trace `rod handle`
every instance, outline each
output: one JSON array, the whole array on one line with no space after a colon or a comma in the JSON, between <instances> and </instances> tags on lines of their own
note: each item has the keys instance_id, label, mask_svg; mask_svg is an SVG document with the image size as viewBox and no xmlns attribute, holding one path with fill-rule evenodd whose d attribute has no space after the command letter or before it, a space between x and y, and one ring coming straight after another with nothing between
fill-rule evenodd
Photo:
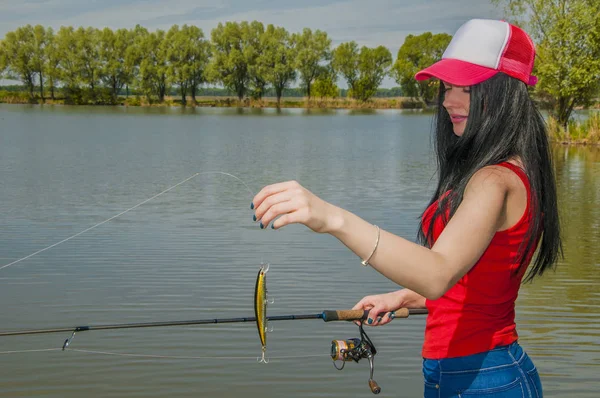
<instances>
[{"instance_id":1,"label":"rod handle","mask_svg":"<svg viewBox=\"0 0 600 398\"><path fill-rule=\"evenodd\" d=\"M367 319L369 311L367 310L326 310L322 312L322 318L325 322L347 320L347 321L358 320L363 320ZM395 318L407 318L411 315L419 315L428 313L427 309L415 309L401 308L395 311Z\"/></svg>"},{"instance_id":2,"label":"rod handle","mask_svg":"<svg viewBox=\"0 0 600 398\"><path fill-rule=\"evenodd\" d=\"M375 380L371 379L368 382L370 388L373 394L378 394L381 392L381 388L377 383Z\"/></svg>"},{"instance_id":3,"label":"rod handle","mask_svg":"<svg viewBox=\"0 0 600 398\"><path fill-rule=\"evenodd\" d=\"M408 318L410 313L408 308L401 308L395 311L395 318Z\"/></svg>"},{"instance_id":4,"label":"rod handle","mask_svg":"<svg viewBox=\"0 0 600 398\"><path fill-rule=\"evenodd\" d=\"M361 320L366 319L367 315L368 315L368 311L362 310L326 310L322 312L322 317L325 322L338 321L344 320L348 321L357 320Z\"/></svg>"}]
</instances>

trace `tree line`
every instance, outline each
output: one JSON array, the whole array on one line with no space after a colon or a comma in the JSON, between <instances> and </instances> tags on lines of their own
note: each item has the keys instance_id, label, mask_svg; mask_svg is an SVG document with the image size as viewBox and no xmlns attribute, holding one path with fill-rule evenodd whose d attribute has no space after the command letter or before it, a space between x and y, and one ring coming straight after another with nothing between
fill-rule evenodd
<instances>
[{"instance_id":1,"label":"tree line","mask_svg":"<svg viewBox=\"0 0 600 398\"><path fill-rule=\"evenodd\" d=\"M94 103L115 102L119 93L134 91L160 102L176 89L185 105L188 95L195 101L201 86L208 84L219 84L242 100L246 97L260 99L267 94L276 96L278 105L284 93L297 92L291 85L298 82L302 93L309 97L336 97L341 91L336 84L339 77L346 81L348 87L342 94L363 102L381 94L380 84L387 75L396 81L403 96L420 97L427 103L434 103L439 85L433 80L418 82L414 79L415 72L440 59L451 35L427 32L419 35L408 35L399 50L395 62L386 46L361 47L354 41L343 43L334 48L327 32L305 28L302 32L290 33L284 28L253 21L221 23L211 31L209 40L197 26L173 25L168 31L158 30L152 32L139 25L132 29L108 29L62 27L56 32L51 28L26 25L6 34L0 42L0 75L11 79L20 80L33 100L37 89L42 102L48 94L53 99L58 88L71 103ZM575 107L589 106L600 94L600 2L596 0L491 0L498 5L503 4L512 22L525 27L535 40L538 54L534 71L540 82L531 90L537 99L544 102L561 125L566 125ZM518 20L523 15L529 20Z\"/></svg>"},{"instance_id":2,"label":"tree line","mask_svg":"<svg viewBox=\"0 0 600 398\"><path fill-rule=\"evenodd\" d=\"M176 90L184 105L189 95L194 102L201 86L207 84L221 84L227 92L232 93L241 100L246 97L260 99L267 94L277 97L278 104L285 92L289 93L323 97L338 96L341 92L350 97L363 101L383 94L379 86L392 69L392 55L383 45L375 48L360 47L354 42L344 43L334 50L327 33L319 30L304 29L301 33L290 33L284 28L253 21L222 23L212 30L209 41L199 27L174 25L167 31L161 30L151 31L139 25L132 29L109 29L61 27L56 33L51 27L25 25L7 33L0 43L0 70L5 78L20 80L32 99L38 95L43 102L48 96L54 100L58 89L72 102L115 102L119 95L135 92L160 102ZM340 75L348 82L348 89L340 90L335 83ZM300 90L289 87L298 80L300 84ZM399 94L397 89L389 91Z\"/></svg>"}]
</instances>

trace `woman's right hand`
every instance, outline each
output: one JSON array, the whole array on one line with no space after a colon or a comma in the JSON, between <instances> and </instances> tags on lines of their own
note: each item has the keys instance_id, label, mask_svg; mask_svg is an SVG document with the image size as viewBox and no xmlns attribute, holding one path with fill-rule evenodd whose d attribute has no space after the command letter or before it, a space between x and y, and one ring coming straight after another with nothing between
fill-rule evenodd
<instances>
[{"instance_id":1,"label":"woman's right hand","mask_svg":"<svg viewBox=\"0 0 600 398\"><path fill-rule=\"evenodd\" d=\"M401 308L425 308L425 298L422 296L408 289L402 289L390 293L368 296L360 300L352 309L354 310L358 309L369 310L369 314L366 324L370 326L380 326L389 323L393 318L393 312Z\"/></svg>"}]
</instances>

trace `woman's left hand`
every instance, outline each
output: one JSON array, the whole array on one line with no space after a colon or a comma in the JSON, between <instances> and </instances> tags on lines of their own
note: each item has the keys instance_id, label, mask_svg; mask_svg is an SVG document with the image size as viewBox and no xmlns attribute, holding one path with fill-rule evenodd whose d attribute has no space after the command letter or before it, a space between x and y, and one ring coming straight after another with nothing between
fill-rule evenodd
<instances>
[{"instance_id":1,"label":"woman's left hand","mask_svg":"<svg viewBox=\"0 0 600 398\"><path fill-rule=\"evenodd\" d=\"M255 210L255 221L259 221L261 228L265 228L271 223L272 228L277 229L289 224L296 223L304 224L314 232L325 233L330 231L334 222L336 212L338 208L321 199L295 181L289 181L266 186L253 198L251 208Z\"/></svg>"}]
</instances>

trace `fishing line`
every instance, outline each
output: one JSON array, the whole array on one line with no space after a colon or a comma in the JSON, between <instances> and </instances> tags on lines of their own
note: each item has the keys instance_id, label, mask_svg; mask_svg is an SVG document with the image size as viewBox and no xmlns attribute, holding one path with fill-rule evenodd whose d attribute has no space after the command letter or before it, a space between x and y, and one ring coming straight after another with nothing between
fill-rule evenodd
<instances>
[{"instance_id":1,"label":"fishing line","mask_svg":"<svg viewBox=\"0 0 600 398\"><path fill-rule=\"evenodd\" d=\"M106 351L85 350L69 348L64 351L72 351L89 354L93 354L117 356L162 359L217 359L228 360L232 359L239 360L251 360L256 361L257 357L255 356L179 356L163 355L143 354L121 353ZM330 357L330 354L314 354L312 355L300 355L278 356L269 356L269 360L274 359L290 359L299 358L322 357Z\"/></svg>"},{"instance_id":2,"label":"fishing line","mask_svg":"<svg viewBox=\"0 0 600 398\"><path fill-rule=\"evenodd\" d=\"M47 349L38 349L22 350L2 351L0 351L0 354L8 354L25 353L44 352L52 351L56 351L63 350L60 348L49 348Z\"/></svg>"},{"instance_id":3,"label":"fishing line","mask_svg":"<svg viewBox=\"0 0 600 398\"><path fill-rule=\"evenodd\" d=\"M231 359L242 360L247 359L256 361L256 356L178 356L168 355L146 354L123 353L107 351L90 350L70 348L66 348L65 351L70 351L87 354L93 354L115 356L162 359L220 359L227 360ZM61 348L49 348L47 349L17 350L7 351L0 351L0 355L13 354L58 351L63 351ZM286 359L301 358L320 357L331 356L328 354L314 354L310 355L299 355L279 356L269 357L269 359Z\"/></svg>"},{"instance_id":4,"label":"fishing line","mask_svg":"<svg viewBox=\"0 0 600 398\"><path fill-rule=\"evenodd\" d=\"M86 354L127 357L138 358L167 359L189 360L200 359L231 360L249 360L256 361L257 357L255 356L178 356L168 355L146 354L123 353L108 351L87 350L85 349L68 348L63 351L69 351ZM331 353L323 353L325 354L320 354L273 356L269 355L269 360L281 360L303 358L321 358L326 357L331 358ZM0 351L0 355L10 354L31 353L41 352L62 351L62 348L50 348L46 349L23 350L5 351ZM396 352L405 351L407 350L386 350L386 352Z\"/></svg>"},{"instance_id":5,"label":"fishing line","mask_svg":"<svg viewBox=\"0 0 600 398\"><path fill-rule=\"evenodd\" d=\"M90 227L80 232L66 238L60 241L26 256L0 267L1 270L25 260L75 238L85 233L117 218L131 211L156 198L168 192L194 178L200 175L209 174L220 174L232 177L242 183L246 188L252 197L255 195L248 185L240 178L230 173L218 171L209 171L207 172L198 172L178 183L151 197L143 201L128 209Z\"/></svg>"}]
</instances>

